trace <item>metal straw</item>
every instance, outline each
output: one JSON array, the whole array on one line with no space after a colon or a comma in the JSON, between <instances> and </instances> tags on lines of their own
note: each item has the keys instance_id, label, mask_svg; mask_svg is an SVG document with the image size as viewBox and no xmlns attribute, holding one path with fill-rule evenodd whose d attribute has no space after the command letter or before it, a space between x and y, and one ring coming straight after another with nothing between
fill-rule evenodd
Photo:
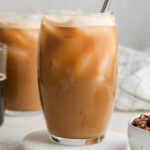
<instances>
[{"instance_id":1,"label":"metal straw","mask_svg":"<svg viewBox=\"0 0 150 150\"><path fill-rule=\"evenodd\" d=\"M103 13L109 10L110 5L112 0L104 0L103 7L102 5L101 13Z\"/></svg>"}]
</instances>

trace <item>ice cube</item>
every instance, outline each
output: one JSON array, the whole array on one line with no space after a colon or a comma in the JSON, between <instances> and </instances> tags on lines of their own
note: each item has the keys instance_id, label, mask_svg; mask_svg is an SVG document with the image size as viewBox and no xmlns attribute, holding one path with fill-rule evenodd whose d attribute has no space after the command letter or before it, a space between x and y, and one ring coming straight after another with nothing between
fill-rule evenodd
<instances>
[{"instance_id":1,"label":"ice cube","mask_svg":"<svg viewBox=\"0 0 150 150\"><path fill-rule=\"evenodd\" d=\"M90 35L91 35L92 32L91 31L89 28L90 27L84 26L86 27L80 27L80 30L84 32L85 34Z\"/></svg>"},{"instance_id":2,"label":"ice cube","mask_svg":"<svg viewBox=\"0 0 150 150\"><path fill-rule=\"evenodd\" d=\"M23 36L24 34L24 38L25 36L37 39L39 34L39 30L37 29L38 30L34 29L30 30L31 29L27 29L23 31L22 32Z\"/></svg>"},{"instance_id":3,"label":"ice cube","mask_svg":"<svg viewBox=\"0 0 150 150\"><path fill-rule=\"evenodd\" d=\"M81 76L87 74L89 72L90 72L91 67L92 68L94 61L95 63L94 59L95 61L94 56L92 52L84 54L84 55L78 60L75 71L77 75L77 76Z\"/></svg>"},{"instance_id":4,"label":"ice cube","mask_svg":"<svg viewBox=\"0 0 150 150\"><path fill-rule=\"evenodd\" d=\"M107 55L107 57L106 55L104 59L103 59L101 64L100 65L99 72L103 74L107 71L109 66L110 60L109 55Z\"/></svg>"},{"instance_id":5,"label":"ice cube","mask_svg":"<svg viewBox=\"0 0 150 150\"><path fill-rule=\"evenodd\" d=\"M105 81L105 77L111 70L110 71L111 67L111 59L109 55L107 54L101 62L101 63L99 67L99 71L98 75L97 82L98 85Z\"/></svg>"},{"instance_id":6,"label":"ice cube","mask_svg":"<svg viewBox=\"0 0 150 150\"><path fill-rule=\"evenodd\" d=\"M99 77L98 75L97 84L99 84L105 81L105 76L104 75L100 75Z\"/></svg>"},{"instance_id":7,"label":"ice cube","mask_svg":"<svg viewBox=\"0 0 150 150\"><path fill-rule=\"evenodd\" d=\"M9 47L8 51L9 57L10 55L12 59L13 58L17 60L23 61L26 60L28 61L33 57L28 54L30 53L27 53L27 51L23 49L15 47L16 46L13 46Z\"/></svg>"}]
</instances>

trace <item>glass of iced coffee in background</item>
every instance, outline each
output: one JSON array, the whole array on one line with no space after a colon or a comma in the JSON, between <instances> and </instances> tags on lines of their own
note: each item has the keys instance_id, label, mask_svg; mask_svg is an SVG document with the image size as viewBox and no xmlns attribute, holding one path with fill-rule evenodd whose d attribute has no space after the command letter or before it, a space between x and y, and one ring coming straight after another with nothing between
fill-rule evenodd
<instances>
[{"instance_id":1,"label":"glass of iced coffee in background","mask_svg":"<svg viewBox=\"0 0 150 150\"><path fill-rule=\"evenodd\" d=\"M117 62L118 58L117 39L116 28L114 16L111 12L100 14L101 13L73 12L51 11L51 12L43 17L42 22L39 41L39 53L38 60L39 64L38 71L38 77L41 101L44 115L51 140L56 143L68 145L85 145L97 143L101 141L105 135L111 116L113 109L117 78L117 70L118 66Z\"/></svg>"},{"instance_id":2,"label":"glass of iced coffee in background","mask_svg":"<svg viewBox=\"0 0 150 150\"><path fill-rule=\"evenodd\" d=\"M4 88L6 77L6 67L7 55L7 51L6 46L5 44L0 42L0 127L3 123L4 117Z\"/></svg>"},{"instance_id":3,"label":"glass of iced coffee in background","mask_svg":"<svg viewBox=\"0 0 150 150\"><path fill-rule=\"evenodd\" d=\"M39 95L37 79L37 52L38 38L40 25L40 21L41 17L38 15L29 15L7 14L0 14L0 42L3 42L7 44L8 52L7 76L6 86L5 89L5 105L6 113L12 115L21 114L27 112L36 112L40 110L41 109Z\"/></svg>"}]
</instances>

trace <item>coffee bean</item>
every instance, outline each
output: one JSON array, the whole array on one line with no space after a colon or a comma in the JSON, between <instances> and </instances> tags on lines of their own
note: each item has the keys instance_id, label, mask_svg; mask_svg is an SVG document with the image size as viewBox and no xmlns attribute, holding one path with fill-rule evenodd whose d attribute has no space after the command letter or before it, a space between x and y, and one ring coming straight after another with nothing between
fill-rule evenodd
<instances>
[{"instance_id":1,"label":"coffee bean","mask_svg":"<svg viewBox=\"0 0 150 150\"><path fill-rule=\"evenodd\" d=\"M141 114L139 118L134 119L134 122L133 120L132 125L138 128L144 129L145 130L150 131L150 115L147 115Z\"/></svg>"}]
</instances>

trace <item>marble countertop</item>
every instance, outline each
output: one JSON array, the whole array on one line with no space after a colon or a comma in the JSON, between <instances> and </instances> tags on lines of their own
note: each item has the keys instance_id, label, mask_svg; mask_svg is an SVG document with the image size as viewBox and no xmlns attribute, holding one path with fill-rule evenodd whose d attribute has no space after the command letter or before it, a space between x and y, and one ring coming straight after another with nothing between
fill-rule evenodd
<instances>
[{"instance_id":1,"label":"marble countertop","mask_svg":"<svg viewBox=\"0 0 150 150\"><path fill-rule=\"evenodd\" d=\"M2 127L0 127L0 150L21 150L22 142L23 138L28 134L34 131L35 131L46 128L45 123L42 112L41 114L33 116L21 116L15 117L9 116L5 116L5 121ZM127 130L128 120L137 113L132 113L118 112L114 112L112 116L111 122L109 128L109 130L117 132L127 137Z\"/></svg>"}]
</instances>

